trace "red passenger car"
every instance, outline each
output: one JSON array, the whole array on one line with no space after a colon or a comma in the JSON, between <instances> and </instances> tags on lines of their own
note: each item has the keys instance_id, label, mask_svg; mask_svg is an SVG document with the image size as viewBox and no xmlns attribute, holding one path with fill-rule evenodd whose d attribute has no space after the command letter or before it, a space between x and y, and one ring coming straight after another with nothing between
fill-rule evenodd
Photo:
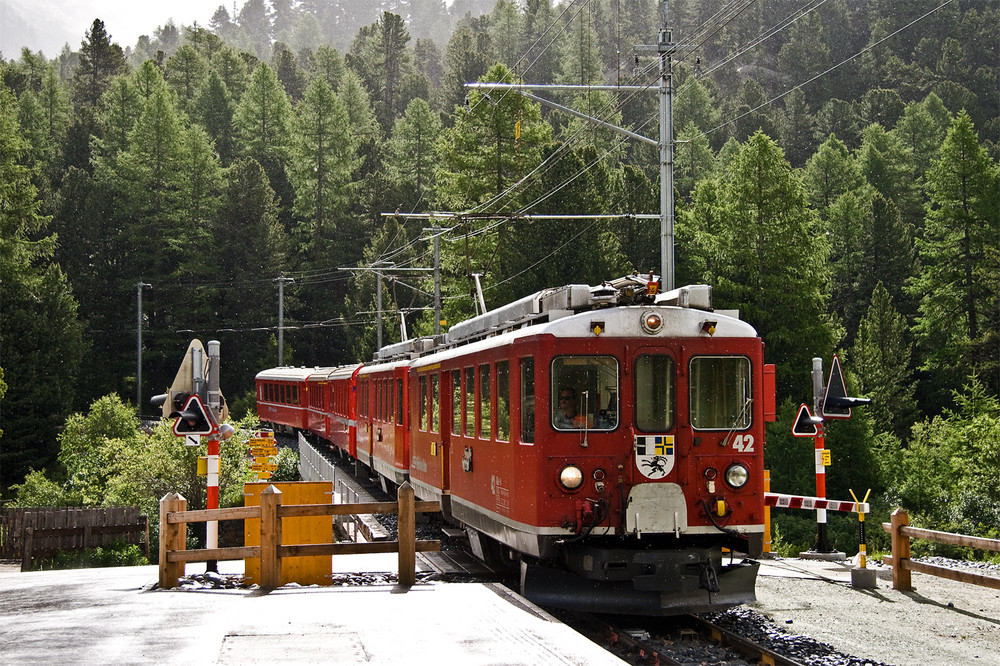
<instances>
[{"instance_id":1,"label":"red passenger car","mask_svg":"<svg viewBox=\"0 0 1000 666\"><path fill-rule=\"evenodd\" d=\"M319 372L318 368L291 368L284 367L266 370L259 373L255 378L258 414L261 421L272 423L280 430L282 426L286 429L310 431L310 420L307 401L308 391L308 380L310 376Z\"/></svg>"},{"instance_id":2,"label":"red passenger car","mask_svg":"<svg viewBox=\"0 0 1000 666\"><path fill-rule=\"evenodd\" d=\"M498 553L520 562L524 594L542 604L628 613L666 614L717 609L753 600L757 564L750 559L724 564L722 547L753 556L761 551L764 525L763 452L765 422L774 418L774 368L763 363L763 343L752 328L732 314L712 311L708 286L693 286L656 296L643 279L633 277L596 287L577 285L547 290L455 326L442 338L413 340L381 350L376 362L355 373L358 402L357 457L394 484L408 478L420 498L441 500L444 516L466 528L479 554Z\"/></svg>"}]
</instances>

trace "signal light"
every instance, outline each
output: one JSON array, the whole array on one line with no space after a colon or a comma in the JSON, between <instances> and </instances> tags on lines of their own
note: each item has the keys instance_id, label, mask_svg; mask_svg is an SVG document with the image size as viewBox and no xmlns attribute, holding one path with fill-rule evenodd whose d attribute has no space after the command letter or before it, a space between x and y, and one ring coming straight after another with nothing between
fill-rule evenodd
<instances>
[{"instance_id":1,"label":"signal light","mask_svg":"<svg viewBox=\"0 0 1000 666\"><path fill-rule=\"evenodd\" d=\"M702 325L702 331L713 337L716 330L717 321L706 321Z\"/></svg>"},{"instance_id":2,"label":"signal light","mask_svg":"<svg viewBox=\"0 0 1000 666\"><path fill-rule=\"evenodd\" d=\"M207 410L196 394L189 397L182 410L170 413L169 418L176 418L173 430L176 436L193 435L209 435L215 432L216 427Z\"/></svg>"}]
</instances>

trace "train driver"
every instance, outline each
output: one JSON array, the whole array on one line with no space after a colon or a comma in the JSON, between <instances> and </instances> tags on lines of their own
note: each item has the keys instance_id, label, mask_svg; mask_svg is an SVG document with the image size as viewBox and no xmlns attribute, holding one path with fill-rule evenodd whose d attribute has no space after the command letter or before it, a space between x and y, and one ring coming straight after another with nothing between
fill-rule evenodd
<instances>
[{"instance_id":1,"label":"train driver","mask_svg":"<svg viewBox=\"0 0 1000 666\"><path fill-rule=\"evenodd\" d=\"M553 421L556 428L563 429L581 429L587 427L587 419L585 415L578 413L577 394L574 388L570 387L562 387L558 393L558 403Z\"/></svg>"}]
</instances>

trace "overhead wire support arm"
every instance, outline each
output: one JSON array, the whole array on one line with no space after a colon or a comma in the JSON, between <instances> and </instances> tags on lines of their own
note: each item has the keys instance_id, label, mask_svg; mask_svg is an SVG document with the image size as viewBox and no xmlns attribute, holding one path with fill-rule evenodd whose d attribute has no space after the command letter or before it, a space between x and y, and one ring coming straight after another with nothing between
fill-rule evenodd
<instances>
[{"instance_id":1,"label":"overhead wire support arm","mask_svg":"<svg viewBox=\"0 0 1000 666\"><path fill-rule=\"evenodd\" d=\"M522 84L506 84L477 83L465 85L472 88L493 88L511 90L530 100L592 123L601 127L628 137L654 146L658 145L658 141L623 128L557 103L527 92L528 89L543 88L561 90L571 89L590 90L647 90L648 86L624 86L620 87L608 86L571 86L563 85L541 86L526 86Z\"/></svg>"},{"instance_id":2,"label":"overhead wire support arm","mask_svg":"<svg viewBox=\"0 0 1000 666\"><path fill-rule=\"evenodd\" d=\"M514 91L536 102L556 109L644 143L657 146L659 150L660 176L661 264L661 275L664 289L670 290L675 287L673 171L672 82L672 56L696 51L698 46L694 44L674 44L667 17L667 1L663 0L662 16L663 26L659 32L657 44L635 46L636 53L648 53L657 55L659 62L659 86L643 86L522 84L498 83L465 83L466 87ZM660 106L659 119L660 123L659 140L654 140L531 94L527 90L630 91L654 90L658 91Z\"/></svg>"},{"instance_id":3,"label":"overhead wire support arm","mask_svg":"<svg viewBox=\"0 0 1000 666\"><path fill-rule=\"evenodd\" d=\"M550 220L586 220L609 219L659 219L659 214L612 213L608 214L522 214L500 213L483 213L476 216L482 219L512 219L529 221ZM400 214L398 215L416 219L426 219L439 217L443 214L417 213ZM442 234L451 230L443 227L434 233ZM393 213L383 213L383 215L396 215ZM340 269L344 271L353 269ZM448 214L457 216L460 214Z\"/></svg>"}]
</instances>

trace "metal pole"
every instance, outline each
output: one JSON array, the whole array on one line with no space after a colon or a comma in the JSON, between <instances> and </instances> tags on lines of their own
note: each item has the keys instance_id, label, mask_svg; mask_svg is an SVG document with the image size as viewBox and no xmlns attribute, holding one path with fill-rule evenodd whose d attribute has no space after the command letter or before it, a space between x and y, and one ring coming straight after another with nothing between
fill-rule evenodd
<instances>
[{"instance_id":1,"label":"metal pole","mask_svg":"<svg viewBox=\"0 0 1000 666\"><path fill-rule=\"evenodd\" d=\"M383 345L383 332L382 309L382 273L376 269L377 287L377 349L381 349Z\"/></svg>"},{"instance_id":2,"label":"metal pole","mask_svg":"<svg viewBox=\"0 0 1000 666\"><path fill-rule=\"evenodd\" d=\"M136 410L137 414L141 414L142 372L142 292L144 288L151 288L150 284L144 283L140 280L136 285L137 295L137 362L136 385Z\"/></svg>"},{"instance_id":3,"label":"metal pole","mask_svg":"<svg viewBox=\"0 0 1000 666\"><path fill-rule=\"evenodd\" d=\"M273 281L278 283L279 294L278 303L278 367L284 366L284 345L283 334L284 328L283 324L284 296L284 285L287 283L294 283L294 279L284 277L283 273Z\"/></svg>"},{"instance_id":4,"label":"metal pole","mask_svg":"<svg viewBox=\"0 0 1000 666\"><path fill-rule=\"evenodd\" d=\"M826 499L825 467L823 463L823 453L825 449L825 432L823 423L821 419L816 427L817 433L814 438L815 450L816 495L820 499ZM822 407L824 392L823 367L823 359L815 356L812 360L812 376L814 395L814 413L818 416L822 416ZM827 525L827 509L817 509L817 529L818 533L816 551L820 553L830 552Z\"/></svg>"},{"instance_id":5,"label":"metal pole","mask_svg":"<svg viewBox=\"0 0 1000 666\"><path fill-rule=\"evenodd\" d=\"M440 228L436 223L433 228L434 274L433 272L434 286L435 334L440 336L441 330L441 286L440 263Z\"/></svg>"},{"instance_id":6,"label":"metal pole","mask_svg":"<svg viewBox=\"0 0 1000 666\"><path fill-rule=\"evenodd\" d=\"M663 0L663 28L660 33L658 46L660 53L660 88L659 92L660 104L660 172L661 234L661 275L664 282L664 288L669 291L675 288L674 263L673 141L672 114L672 34L668 27L667 12L668 2Z\"/></svg>"},{"instance_id":7,"label":"metal pole","mask_svg":"<svg viewBox=\"0 0 1000 666\"><path fill-rule=\"evenodd\" d=\"M208 399L206 404L216 422L220 421L221 403L220 378L220 342L211 339L206 346L209 359L209 366L207 388ZM218 438L214 435L207 437L206 509L219 509L220 446ZM206 548L211 549L218 548L218 521L206 521ZM217 560L206 561L206 571L218 572Z\"/></svg>"}]
</instances>

